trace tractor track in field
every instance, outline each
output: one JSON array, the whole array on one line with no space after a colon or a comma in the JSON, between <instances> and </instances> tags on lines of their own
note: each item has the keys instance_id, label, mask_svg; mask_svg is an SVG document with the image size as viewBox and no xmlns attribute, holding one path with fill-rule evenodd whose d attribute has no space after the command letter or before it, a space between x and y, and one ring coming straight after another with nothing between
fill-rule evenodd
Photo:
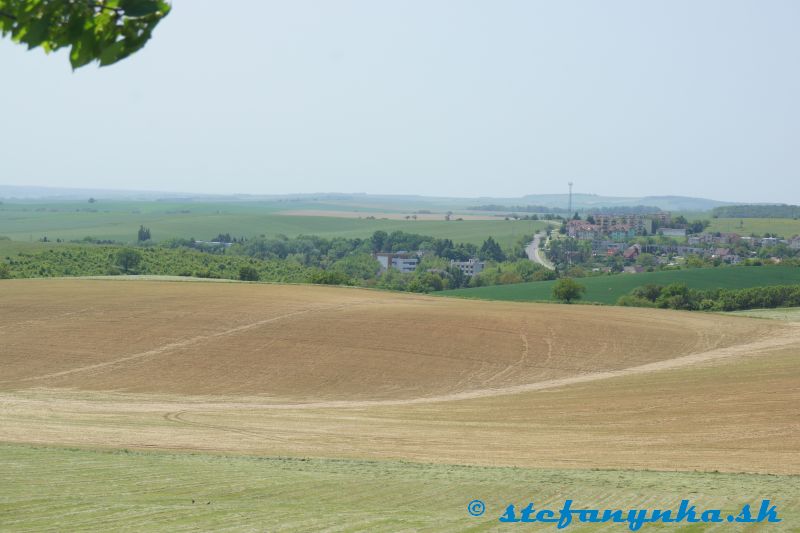
<instances>
[{"instance_id":1,"label":"tractor track in field","mask_svg":"<svg viewBox=\"0 0 800 533\"><path fill-rule=\"evenodd\" d=\"M238 408L258 410L283 410L324 409L384 407L416 405L486 398L532 392L563 387L628 376L645 374L703 364L739 356L756 356L761 353L792 346L800 346L800 322L789 326L784 330L766 335L751 342L703 351L679 357L616 370L592 372L579 375L505 387L487 388L439 395L405 399L387 400L341 400L288 403L262 403L255 401L251 403L229 402L192 404L192 408Z\"/></svg>"},{"instance_id":2,"label":"tractor track in field","mask_svg":"<svg viewBox=\"0 0 800 533\"><path fill-rule=\"evenodd\" d=\"M299 310L235 327L208 335L200 335L173 342L148 350L121 357L116 359L69 369L57 372L22 378L15 380L2 380L0 383L25 382L44 380L84 372L92 371L130 361L164 354L198 344L209 340L233 335L271 323L314 312L339 310L361 304L364 302L355 302L350 304L325 307L315 307Z\"/></svg>"}]
</instances>

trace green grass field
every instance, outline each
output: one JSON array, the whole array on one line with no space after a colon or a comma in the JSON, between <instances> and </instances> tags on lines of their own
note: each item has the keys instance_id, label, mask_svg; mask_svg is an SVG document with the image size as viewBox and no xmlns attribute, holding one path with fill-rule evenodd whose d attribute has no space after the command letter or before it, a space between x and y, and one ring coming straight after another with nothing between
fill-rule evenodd
<instances>
[{"instance_id":1,"label":"green grass field","mask_svg":"<svg viewBox=\"0 0 800 533\"><path fill-rule=\"evenodd\" d=\"M4 531L143 531L221 531L322 531L481 531L519 527L535 529L533 524L501 524L497 520L507 504L534 504L539 508L559 509L565 499L573 499L575 508L677 508L681 499L688 499L700 509L722 509L724 517L749 502L757 508L762 498L771 498L784 522L763 526L771 531L795 530L800 520L800 477L738 474L522 469L340 460L298 459L44 448L16 445L0 445L0 528ZM478 498L486 503L486 513L478 518L467 514L467 503ZM674 531L676 526L646 525L647 530ZM708 531L714 528L700 524L680 531ZM572 526L569 531L596 531L601 528ZM605 527L609 531L627 531L626 524Z\"/></svg>"},{"instance_id":2,"label":"green grass field","mask_svg":"<svg viewBox=\"0 0 800 533\"><path fill-rule=\"evenodd\" d=\"M667 285L671 283L682 282L695 289L705 289L724 288L735 289L762 286L795 284L800 283L800 267L764 266L760 267L726 267L702 269L693 269L635 274L623 274L577 279L587 289L582 301L614 304L619 297L642 285L651 284ZM551 301L554 281L537 282L492 286L445 291L433 294L468 298L519 301Z\"/></svg>"},{"instance_id":3,"label":"green grass field","mask_svg":"<svg viewBox=\"0 0 800 533\"><path fill-rule=\"evenodd\" d=\"M75 244L43 242L29 242L0 239L0 259L16 256L21 252L31 253L35 253L57 248L72 246L79 246Z\"/></svg>"},{"instance_id":4,"label":"green grass field","mask_svg":"<svg viewBox=\"0 0 800 533\"><path fill-rule=\"evenodd\" d=\"M784 238L788 238L800 234L800 220L789 219L785 218L718 218L716 219L710 219L711 224L706 231L711 232L731 232L746 236L752 234L762 235L766 233L774 233ZM702 218L708 219L708 215Z\"/></svg>"},{"instance_id":5,"label":"green grass field","mask_svg":"<svg viewBox=\"0 0 800 533\"><path fill-rule=\"evenodd\" d=\"M291 216L276 214L279 210L303 208L308 206L280 204L280 209L271 204L226 203L208 204L181 204L153 202L106 202L95 204L66 202L58 204L7 204L0 206L0 233L16 241L34 242L45 236L50 240L77 240L87 236L124 242L135 242L138 226L143 225L151 229L153 240L158 241L174 238L193 238L206 241L223 232L238 237L284 234L291 237L302 234L326 237L366 238L377 230L410 232L479 245L490 235L504 246L512 245L521 235L532 233L546 226L543 221L472 220L456 221L398 220L368 219L308 216ZM97 209L95 213L83 209Z\"/></svg>"}]
</instances>

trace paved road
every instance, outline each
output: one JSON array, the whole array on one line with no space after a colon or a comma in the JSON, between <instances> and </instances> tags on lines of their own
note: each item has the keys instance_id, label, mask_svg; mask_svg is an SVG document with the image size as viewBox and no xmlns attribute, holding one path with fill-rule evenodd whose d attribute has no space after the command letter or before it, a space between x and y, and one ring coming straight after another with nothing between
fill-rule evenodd
<instances>
[{"instance_id":1,"label":"paved road","mask_svg":"<svg viewBox=\"0 0 800 533\"><path fill-rule=\"evenodd\" d=\"M539 241L547 235L543 232L534 234L534 239L526 248L526 252L530 260L539 264L550 270L555 270L555 267L545 258L543 253L539 248Z\"/></svg>"}]
</instances>

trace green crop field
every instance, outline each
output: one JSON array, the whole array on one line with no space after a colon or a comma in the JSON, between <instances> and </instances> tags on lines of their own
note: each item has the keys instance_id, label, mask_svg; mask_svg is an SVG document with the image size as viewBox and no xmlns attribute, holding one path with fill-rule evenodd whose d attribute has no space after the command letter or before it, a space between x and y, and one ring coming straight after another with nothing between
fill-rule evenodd
<instances>
[{"instance_id":1,"label":"green crop field","mask_svg":"<svg viewBox=\"0 0 800 533\"><path fill-rule=\"evenodd\" d=\"M727 267L700 269L692 269L635 274L622 274L578 279L578 282L587 288L583 301L607 304L614 304L620 296L628 293L636 287L648 284L666 285L672 283L686 283L690 288L699 289L730 288L735 289L762 286L795 284L800 283L800 267L768 266L761 267ZM445 291L435 294L468 298L517 301L551 301L554 281L543 281L517 284L492 286Z\"/></svg>"},{"instance_id":2,"label":"green crop field","mask_svg":"<svg viewBox=\"0 0 800 533\"><path fill-rule=\"evenodd\" d=\"M16 256L21 252L32 253L40 252L52 249L78 246L74 244L43 242L32 242L16 241L4 239L0 239L0 259Z\"/></svg>"},{"instance_id":3,"label":"green crop field","mask_svg":"<svg viewBox=\"0 0 800 533\"><path fill-rule=\"evenodd\" d=\"M153 240L158 241L173 238L194 238L200 240L208 240L223 232L238 237L251 237L263 234L271 236L282 234L292 237L302 234L329 237L365 238L378 229L389 232L398 230L479 245L490 235L502 245L509 246L524 234L529 234L547 226L544 221L475 220L398 220L312 216L293 216L276 214L280 210L301 208L305 205L229 203L210 204L143 202L106 202L95 204L67 202L58 204L7 204L0 206L0 236L6 236L16 241L34 242L46 236L50 240L77 240L89 236L94 238L128 242L135 241L139 226L143 225L151 229Z\"/></svg>"},{"instance_id":4,"label":"green crop field","mask_svg":"<svg viewBox=\"0 0 800 533\"><path fill-rule=\"evenodd\" d=\"M548 470L437 465L399 462L276 458L44 448L15 445L0 445L0 527L5 531L83 530L126 531L188 530L267 531L291 530L382 531L414 530L459 531L486 531L504 525L497 521L507 504L534 504L539 508L559 509L565 499L573 499L576 507L613 508L677 508L681 499L688 499L700 509L721 509L724 516L738 511L746 502L757 508L762 498L771 498L783 523L766 525L771 531L789 530L800 521L800 479L796 476L628 471ZM466 505L476 498L485 501L486 513L480 517L469 516ZM647 525L648 530L674 531L674 526ZM627 530L625 525L607 525L607 530ZM585 526L573 525L569 530L588 531ZM709 525L684 531L712 530Z\"/></svg>"},{"instance_id":5,"label":"green crop field","mask_svg":"<svg viewBox=\"0 0 800 533\"><path fill-rule=\"evenodd\" d=\"M732 232L747 236L751 234L762 235L766 233L776 234L784 238L789 238L800 234L800 220L784 218L716 218L711 220L711 224L706 231L711 232Z\"/></svg>"}]
</instances>

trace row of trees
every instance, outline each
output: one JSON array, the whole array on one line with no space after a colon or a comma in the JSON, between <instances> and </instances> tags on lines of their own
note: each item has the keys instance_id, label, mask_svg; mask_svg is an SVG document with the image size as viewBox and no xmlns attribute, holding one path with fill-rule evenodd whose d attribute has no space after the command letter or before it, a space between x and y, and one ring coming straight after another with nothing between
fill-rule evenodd
<instances>
[{"instance_id":1,"label":"row of trees","mask_svg":"<svg viewBox=\"0 0 800 533\"><path fill-rule=\"evenodd\" d=\"M731 311L764 308L789 307L800 306L800 285L771 286L740 289L723 289L701 290L690 289L684 283L677 283L664 286L651 284L636 288L631 293L620 298L616 304L626 306L652 307L682 310Z\"/></svg>"},{"instance_id":2,"label":"row of trees","mask_svg":"<svg viewBox=\"0 0 800 533\"><path fill-rule=\"evenodd\" d=\"M789 218L796 219L800 218L800 206L784 204L776 205L769 205L750 204L746 205L723 206L714 208L711 215L715 218Z\"/></svg>"},{"instance_id":3,"label":"row of trees","mask_svg":"<svg viewBox=\"0 0 800 533\"><path fill-rule=\"evenodd\" d=\"M226 250L225 254L242 255L263 259L286 259L296 261L304 265L327 269L337 266L358 278L366 279L374 275L373 264L377 265L372 255L376 253L389 253L419 251L425 257L446 260L429 267L442 269L449 267L449 260L462 261L477 257L482 260L497 263L525 257L524 247L533 237L525 235L514 246L506 250L490 236L479 247L470 243L455 243L451 240L399 231L390 232L376 231L367 239L337 237L328 239L311 235L290 238L282 235L271 237L261 236L236 242ZM168 246L192 244L173 241Z\"/></svg>"},{"instance_id":4,"label":"row of trees","mask_svg":"<svg viewBox=\"0 0 800 533\"><path fill-rule=\"evenodd\" d=\"M192 239L177 239L160 243L152 242L150 229L140 225L137 237L139 246L86 246L57 249L37 254L23 254L4 267L2 274L8 277L26 277L119 274L162 274L234 279L249 281L289 281L362 286L421 292L426 292L470 286L490 285L549 279L552 273L524 258L524 246L532 236L523 236L512 248L504 249L491 237L480 246L397 231L390 233L378 231L367 239L325 238L314 236L284 237L261 237L237 240L228 234L218 234L219 241L232 243L227 247L205 248ZM419 250L424 252L417 270L412 273L401 273L393 269L383 272L373 254L377 252L396 252L403 250ZM487 261L488 267L480 275L468 277L458 268L450 265L451 259L464 260L477 256Z\"/></svg>"},{"instance_id":5,"label":"row of trees","mask_svg":"<svg viewBox=\"0 0 800 533\"><path fill-rule=\"evenodd\" d=\"M210 247L191 239L174 239L158 243L153 242L150 229L141 225L138 231L136 247L112 245L102 248L109 257L99 258L92 248L65 250L57 254L30 255L14 264L14 277L69 275L127 274L163 274L214 277L252 281L263 280L276 281L274 276L262 272L259 267L246 264L283 263L286 271L306 273L290 276L293 281L373 287L407 291L427 292L458 288L506 284L556 279L558 274L527 259L525 248L534 236L524 234L512 246L505 248L490 236L480 246L400 231L391 232L377 231L367 238L325 238L311 235L291 238L281 235L274 237L261 236L249 239L238 239L227 233L220 233L212 240L229 245ZM401 273L393 269L383 272L373 254L380 252L390 253L401 251L422 251L419 267L413 273ZM487 267L480 273L470 277L451 264L451 260L463 261L475 257L485 261ZM566 275L584 275L579 271L565 270ZM80 244L101 242L88 238Z\"/></svg>"},{"instance_id":6,"label":"row of trees","mask_svg":"<svg viewBox=\"0 0 800 533\"><path fill-rule=\"evenodd\" d=\"M187 276L210 278L257 280L281 282L308 282L316 270L290 261L262 260L240 256L220 256L189 249L175 249L156 246L145 247L93 246L66 246L34 253L24 252L0 262L0 276L18 278L132 274Z\"/></svg>"}]
</instances>

